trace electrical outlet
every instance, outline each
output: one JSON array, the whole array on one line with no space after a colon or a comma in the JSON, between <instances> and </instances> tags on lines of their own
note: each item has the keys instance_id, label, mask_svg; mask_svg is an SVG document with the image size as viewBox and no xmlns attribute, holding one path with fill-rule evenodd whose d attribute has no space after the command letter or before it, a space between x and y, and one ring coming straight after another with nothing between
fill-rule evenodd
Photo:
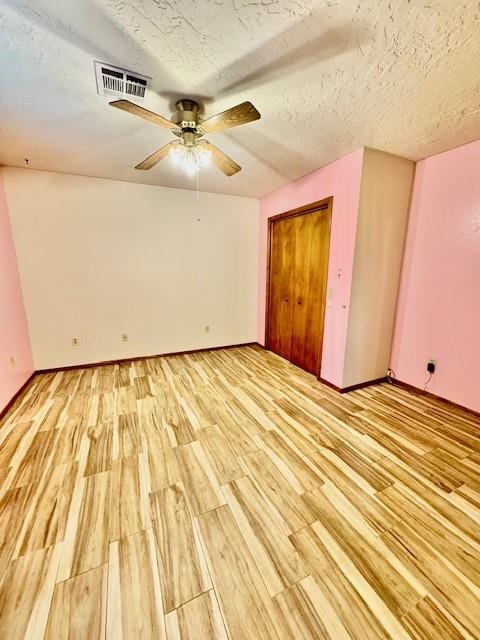
<instances>
[{"instance_id":1,"label":"electrical outlet","mask_svg":"<svg viewBox=\"0 0 480 640\"><path fill-rule=\"evenodd\" d=\"M207 333L211 332L210 331L210 326L208 325L207 324L204 328L204 332Z\"/></svg>"},{"instance_id":2,"label":"electrical outlet","mask_svg":"<svg viewBox=\"0 0 480 640\"><path fill-rule=\"evenodd\" d=\"M128 342L128 335L127 333L123 333L122 332L121 337L122 342Z\"/></svg>"},{"instance_id":3,"label":"electrical outlet","mask_svg":"<svg viewBox=\"0 0 480 640\"><path fill-rule=\"evenodd\" d=\"M79 341L78 337L72 337L72 346L77 347L75 346L79 346Z\"/></svg>"},{"instance_id":4,"label":"electrical outlet","mask_svg":"<svg viewBox=\"0 0 480 640\"><path fill-rule=\"evenodd\" d=\"M16 360L15 356L12 355L10 358L11 367L14 368L16 367Z\"/></svg>"},{"instance_id":5,"label":"electrical outlet","mask_svg":"<svg viewBox=\"0 0 480 640\"><path fill-rule=\"evenodd\" d=\"M437 362L436 360L432 358L427 362L427 371L431 374L433 374L435 371L437 366Z\"/></svg>"}]
</instances>

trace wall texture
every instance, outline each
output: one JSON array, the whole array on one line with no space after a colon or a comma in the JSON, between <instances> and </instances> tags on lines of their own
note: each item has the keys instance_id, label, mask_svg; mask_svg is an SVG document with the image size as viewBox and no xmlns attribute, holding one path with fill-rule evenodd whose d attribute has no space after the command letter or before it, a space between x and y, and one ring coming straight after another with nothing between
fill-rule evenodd
<instances>
[{"instance_id":1,"label":"wall texture","mask_svg":"<svg viewBox=\"0 0 480 640\"><path fill-rule=\"evenodd\" d=\"M267 236L268 218L274 215L330 196L334 197L333 205L328 277L328 289L321 371L322 378L340 387L343 386L343 374L355 241L364 150L360 149L318 170L263 197L260 201L260 226L258 304L258 341L264 345L265 331L265 306L267 251Z\"/></svg>"},{"instance_id":2,"label":"wall texture","mask_svg":"<svg viewBox=\"0 0 480 640\"><path fill-rule=\"evenodd\" d=\"M0 411L4 408L33 372L33 363L27 324L17 264L15 248L13 242L8 210L3 181L3 170L0 169Z\"/></svg>"},{"instance_id":3,"label":"wall texture","mask_svg":"<svg viewBox=\"0 0 480 640\"><path fill-rule=\"evenodd\" d=\"M348 324L348 329L343 378L343 388L384 377L390 365L397 299L415 166L414 162L394 155L371 149L365 149L361 187Z\"/></svg>"},{"instance_id":4,"label":"wall texture","mask_svg":"<svg viewBox=\"0 0 480 640\"><path fill-rule=\"evenodd\" d=\"M480 360L480 185L479 178L480 141L426 159L417 165L397 316L392 363L397 378L422 389L427 378L426 363L431 358L437 359L437 370L427 388L435 394L475 410L480 410L480 386L478 369Z\"/></svg>"},{"instance_id":5,"label":"wall texture","mask_svg":"<svg viewBox=\"0 0 480 640\"><path fill-rule=\"evenodd\" d=\"M254 199L207 193L200 193L200 221L197 221L196 194L190 191L21 169L7 168L5 172L6 188L31 334L36 369L254 341L256 336L258 232L258 201ZM128 333L128 342L121 342L121 333ZM72 337L78 337L79 345L72 347Z\"/></svg>"}]
</instances>

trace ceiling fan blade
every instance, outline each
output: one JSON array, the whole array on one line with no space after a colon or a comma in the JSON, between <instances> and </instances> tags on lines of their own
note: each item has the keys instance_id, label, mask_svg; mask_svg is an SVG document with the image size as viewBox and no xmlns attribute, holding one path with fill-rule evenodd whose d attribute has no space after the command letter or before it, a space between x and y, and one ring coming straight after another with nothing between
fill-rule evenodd
<instances>
[{"instance_id":1,"label":"ceiling fan blade","mask_svg":"<svg viewBox=\"0 0 480 640\"><path fill-rule=\"evenodd\" d=\"M164 117L142 107L127 100L122 99L108 103L112 106L147 120L164 127L171 129L178 129L178 125Z\"/></svg>"},{"instance_id":2,"label":"ceiling fan blade","mask_svg":"<svg viewBox=\"0 0 480 640\"><path fill-rule=\"evenodd\" d=\"M252 103L247 101L220 113L215 115L200 123L199 127L203 133L208 133L216 132L242 125L261 118L261 116Z\"/></svg>"},{"instance_id":3,"label":"ceiling fan blade","mask_svg":"<svg viewBox=\"0 0 480 640\"><path fill-rule=\"evenodd\" d=\"M178 144L178 141L173 141L162 147L149 156L139 164L135 166L135 169L140 170L146 170L150 169L154 166L167 155L169 154L170 150Z\"/></svg>"},{"instance_id":4,"label":"ceiling fan blade","mask_svg":"<svg viewBox=\"0 0 480 640\"><path fill-rule=\"evenodd\" d=\"M236 163L236 162L214 145L206 141L202 142L206 147L212 154L212 160L216 167L222 171L225 175L230 176L234 175L241 170L241 166Z\"/></svg>"}]
</instances>

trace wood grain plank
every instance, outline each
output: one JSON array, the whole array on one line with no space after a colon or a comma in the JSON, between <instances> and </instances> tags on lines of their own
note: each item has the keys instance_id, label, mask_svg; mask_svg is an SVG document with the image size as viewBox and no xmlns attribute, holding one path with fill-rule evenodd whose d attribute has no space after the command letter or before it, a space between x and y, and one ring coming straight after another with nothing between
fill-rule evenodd
<instances>
[{"instance_id":1,"label":"wood grain plank","mask_svg":"<svg viewBox=\"0 0 480 640\"><path fill-rule=\"evenodd\" d=\"M476 520L454 504L446 497L436 490L434 486L430 486L413 475L411 470L407 470L391 459L384 458L376 463L377 464L388 471L396 480L398 485L410 490L410 496L423 508L427 507L439 517L439 516L449 522L454 529L459 530L466 535L473 541L477 542L480 541L480 511Z\"/></svg>"},{"instance_id":2,"label":"wood grain plank","mask_svg":"<svg viewBox=\"0 0 480 640\"><path fill-rule=\"evenodd\" d=\"M52 463L56 465L75 460L79 457L82 438L86 428L78 418L68 418L65 422L64 426L59 430L54 449L52 459Z\"/></svg>"},{"instance_id":3,"label":"wood grain plank","mask_svg":"<svg viewBox=\"0 0 480 640\"><path fill-rule=\"evenodd\" d=\"M430 597L426 597L419 602L414 608L403 616L402 623L408 631L413 640L429 640L432 638L442 638L442 640L461 640L465 638L464 634L452 624L440 609Z\"/></svg>"},{"instance_id":4,"label":"wood grain plank","mask_svg":"<svg viewBox=\"0 0 480 640\"><path fill-rule=\"evenodd\" d=\"M151 504L158 561L160 568L160 577L164 610L167 613L178 607L211 588L211 582L206 567L200 544L196 536L191 516L189 512L185 496L180 486L174 485L151 494Z\"/></svg>"},{"instance_id":5,"label":"wood grain plank","mask_svg":"<svg viewBox=\"0 0 480 640\"><path fill-rule=\"evenodd\" d=\"M26 555L11 562L0 584L0 627L2 635L9 640L22 640L26 638L43 637L54 589L56 572L58 567L60 546L52 546Z\"/></svg>"},{"instance_id":6,"label":"wood grain plank","mask_svg":"<svg viewBox=\"0 0 480 640\"><path fill-rule=\"evenodd\" d=\"M22 440L30 430L32 426L31 422L25 421L27 422L18 422L8 433L5 427L1 431L5 433L0 445L0 465L10 466L14 454L17 450Z\"/></svg>"},{"instance_id":7,"label":"wood grain plank","mask_svg":"<svg viewBox=\"0 0 480 640\"><path fill-rule=\"evenodd\" d=\"M244 539L253 557L271 596L279 593L285 588L298 582L308 575L308 571L288 538L289 531L274 508L270 507L261 494L249 478L245 477L225 485L224 490L228 503Z\"/></svg>"},{"instance_id":8,"label":"wood grain plank","mask_svg":"<svg viewBox=\"0 0 480 640\"><path fill-rule=\"evenodd\" d=\"M286 632L289 637L305 640L349 640L349 636L345 629L327 607L312 578L308 577L275 596L275 602L278 606Z\"/></svg>"},{"instance_id":9,"label":"wood grain plank","mask_svg":"<svg viewBox=\"0 0 480 640\"><path fill-rule=\"evenodd\" d=\"M315 467L307 458L303 458L289 447L287 441L282 438L277 432L270 432L262 435L261 438L266 446L265 450L271 457L274 463L279 467L280 471L287 472L289 480L295 482L295 485L299 487L299 492L308 491L324 484L320 474L315 471Z\"/></svg>"},{"instance_id":10,"label":"wood grain plank","mask_svg":"<svg viewBox=\"0 0 480 640\"><path fill-rule=\"evenodd\" d=\"M143 448L142 447L141 436L138 417L136 413L125 413L118 416L118 422L117 426L118 430L119 452L119 457L128 458L142 452Z\"/></svg>"},{"instance_id":11,"label":"wood grain plank","mask_svg":"<svg viewBox=\"0 0 480 640\"><path fill-rule=\"evenodd\" d=\"M369 632L375 637L375 630L379 623L385 630L386 637L390 637L395 640L411 640L397 615L390 609L385 599L376 591L358 568L349 554L345 552L328 530L320 521L316 521L310 527L334 561L337 568L346 578L371 612L378 622L373 624L371 628L365 625ZM357 611L348 605L344 615L361 616L369 616L368 611Z\"/></svg>"},{"instance_id":12,"label":"wood grain plank","mask_svg":"<svg viewBox=\"0 0 480 640\"><path fill-rule=\"evenodd\" d=\"M108 558L109 524L110 517L109 502L110 478L109 471L85 477L82 483L82 501L79 515L75 525L75 541L71 568L67 575L72 577L106 563Z\"/></svg>"},{"instance_id":13,"label":"wood grain plank","mask_svg":"<svg viewBox=\"0 0 480 640\"><path fill-rule=\"evenodd\" d=\"M62 415L66 413L66 409L68 404L68 399L63 397L54 398L48 411L39 423L39 431L41 431L60 428L62 420Z\"/></svg>"},{"instance_id":14,"label":"wood grain plank","mask_svg":"<svg viewBox=\"0 0 480 640\"><path fill-rule=\"evenodd\" d=\"M27 453L23 458L17 470L11 486L15 487L38 482L41 478L44 468L48 467L50 458L51 458L58 433L59 432L55 430L39 432L35 435Z\"/></svg>"},{"instance_id":15,"label":"wood grain plank","mask_svg":"<svg viewBox=\"0 0 480 640\"><path fill-rule=\"evenodd\" d=\"M426 510L417 505L407 494L397 487L393 486L379 494L379 499L398 515L400 521L408 525L413 529L418 531L418 524L422 523L421 534L425 541L434 549L438 551L473 583L480 587L480 546L475 547L447 528Z\"/></svg>"},{"instance_id":16,"label":"wood grain plank","mask_svg":"<svg viewBox=\"0 0 480 640\"><path fill-rule=\"evenodd\" d=\"M104 471L109 471L112 467L112 452L113 430L112 423L105 423L90 427L87 431L87 437L89 441L89 452L85 471L85 475L90 475Z\"/></svg>"},{"instance_id":17,"label":"wood grain plank","mask_svg":"<svg viewBox=\"0 0 480 640\"><path fill-rule=\"evenodd\" d=\"M68 640L72 638L76 640L100 640L105 637L105 632L107 585L107 565L102 565L58 584L55 587L44 640Z\"/></svg>"},{"instance_id":18,"label":"wood grain plank","mask_svg":"<svg viewBox=\"0 0 480 640\"><path fill-rule=\"evenodd\" d=\"M200 442L195 442L190 444L179 446L175 451L179 465L187 499L193 514L196 516L204 512L217 507L226 502Z\"/></svg>"},{"instance_id":19,"label":"wood grain plank","mask_svg":"<svg viewBox=\"0 0 480 640\"><path fill-rule=\"evenodd\" d=\"M197 437L201 443L212 467L219 484L224 484L230 481L243 477L246 472L242 467L235 453L228 442L216 425L205 428L201 429L196 432Z\"/></svg>"},{"instance_id":20,"label":"wood grain plank","mask_svg":"<svg viewBox=\"0 0 480 640\"><path fill-rule=\"evenodd\" d=\"M151 481L151 488L153 492L171 485L181 483L182 479L176 455L168 437L167 432L161 424L161 418L155 410L140 415L144 450L148 452L148 464Z\"/></svg>"},{"instance_id":21,"label":"wood grain plank","mask_svg":"<svg viewBox=\"0 0 480 640\"><path fill-rule=\"evenodd\" d=\"M279 617L273 603L267 592L259 572L228 507L223 506L199 515L198 520L204 546L206 550L209 569L213 579L216 591L231 640L250 640L254 638L261 640L276 640L283 637L278 631Z\"/></svg>"},{"instance_id":22,"label":"wood grain plank","mask_svg":"<svg viewBox=\"0 0 480 640\"><path fill-rule=\"evenodd\" d=\"M273 505L282 517L290 533L300 529L315 521L316 517L303 499L294 491L289 483L264 451L260 451L246 455L243 459L246 466L249 470L250 475L257 486Z\"/></svg>"},{"instance_id":23,"label":"wood grain plank","mask_svg":"<svg viewBox=\"0 0 480 640\"><path fill-rule=\"evenodd\" d=\"M141 638L146 640L161 639L165 638L165 629L161 596L160 591L160 582L153 533L151 529L138 532L110 544L109 565L112 564L112 571L109 575L109 599L119 598L119 608L120 620L112 620L110 616L118 614L112 606L108 610L108 637L115 637L112 632L118 624L118 635L124 639L135 638Z\"/></svg>"},{"instance_id":24,"label":"wood grain plank","mask_svg":"<svg viewBox=\"0 0 480 640\"><path fill-rule=\"evenodd\" d=\"M398 520L395 511L390 510L375 496L361 489L354 480L353 474L348 474L347 470L342 466L336 466L335 461L339 459L332 455L328 455L325 451L313 453L310 458L319 469L325 481L333 483L348 499L353 504L366 520L377 532L381 533L391 528Z\"/></svg>"},{"instance_id":25,"label":"wood grain plank","mask_svg":"<svg viewBox=\"0 0 480 640\"><path fill-rule=\"evenodd\" d=\"M164 425L171 428L175 436L176 442L181 445L187 444L196 440L193 427L180 403L176 403L178 404L169 406L163 409L162 414L162 421Z\"/></svg>"},{"instance_id":26,"label":"wood grain plank","mask_svg":"<svg viewBox=\"0 0 480 640\"><path fill-rule=\"evenodd\" d=\"M315 509L319 519L339 544L349 555L360 572L373 588L384 600L390 609L400 616L404 614L419 601L420 595L414 588L385 557L384 554L378 552L373 545L371 539L366 540L354 526L354 521L346 519L333 505L321 490L309 493L306 497L307 502Z\"/></svg>"},{"instance_id":27,"label":"wood grain plank","mask_svg":"<svg viewBox=\"0 0 480 640\"><path fill-rule=\"evenodd\" d=\"M34 488L30 485L7 490L4 494L0 501L0 582L5 573L19 539L24 540L20 533L23 525L35 496Z\"/></svg>"},{"instance_id":28,"label":"wood grain plank","mask_svg":"<svg viewBox=\"0 0 480 640\"><path fill-rule=\"evenodd\" d=\"M126 458L120 458L114 461L111 473L109 504L109 538L111 542L145 529L150 525L149 514L145 513L143 507L146 501L142 499L142 490L138 456L133 456Z\"/></svg>"},{"instance_id":29,"label":"wood grain plank","mask_svg":"<svg viewBox=\"0 0 480 640\"><path fill-rule=\"evenodd\" d=\"M389 547L405 565L423 582L430 593L453 617L459 624L475 637L480 636L480 618L478 604L478 592L472 591L463 579L458 576L436 551L407 525L400 523L391 530L381 536Z\"/></svg>"},{"instance_id":30,"label":"wood grain plank","mask_svg":"<svg viewBox=\"0 0 480 640\"><path fill-rule=\"evenodd\" d=\"M78 469L78 463L66 463L66 464L50 467L44 474L39 484L32 487L34 493L29 508L23 520L21 529L18 535L15 555L19 556L35 550L47 547L63 540L68 512L73 491L73 485Z\"/></svg>"},{"instance_id":31,"label":"wood grain plank","mask_svg":"<svg viewBox=\"0 0 480 640\"><path fill-rule=\"evenodd\" d=\"M478 466L470 465L468 460L460 460L449 453L440 449L435 449L425 456L426 459L444 469L460 483L465 484L476 491L480 491L480 470Z\"/></svg>"},{"instance_id":32,"label":"wood grain plank","mask_svg":"<svg viewBox=\"0 0 480 640\"><path fill-rule=\"evenodd\" d=\"M228 640L227 634L216 597L212 589L206 593L199 596L191 600L166 616L167 634L167 640Z\"/></svg>"},{"instance_id":33,"label":"wood grain plank","mask_svg":"<svg viewBox=\"0 0 480 640\"><path fill-rule=\"evenodd\" d=\"M336 560L322 540L310 526L290 536L292 542L311 570L317 584L323 595L328 601L347 633L347 637L362 640L380 640L391 637L369 608L365 601L338 566Z\"/></svg>"}]
</instances>

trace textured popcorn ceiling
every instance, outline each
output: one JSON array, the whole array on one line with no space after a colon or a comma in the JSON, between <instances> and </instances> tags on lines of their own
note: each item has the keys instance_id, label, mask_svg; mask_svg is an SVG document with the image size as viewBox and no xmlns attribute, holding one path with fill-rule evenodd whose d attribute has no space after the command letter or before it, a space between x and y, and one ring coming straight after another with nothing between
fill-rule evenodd
<instances>
[{"instance_id":1,"label":"textured popcorn ceiling","mask_svg":"<svg viewBox=\"0 0 480 640\"><path fill-rule=\"evenodd\" d=\"M23 167L26 156L35 168L192 189L195 183L166 160L150 172L136 172L132 166L173 138L168 131L109 107L96 93L93 63L95 59L140 72L153 78L149 108L171 117L174 99L184 96L203 97L207 116L249 98L260 111L263 119L225 134L212 134L208 137L243 166L243 171L230 179L210 167L199 174L202 190L260 196L361 146L369 146L416 159L480 138L480 4L478 0L181 0L0 0L0 163Z\"/></svg>"}]
</instances>

